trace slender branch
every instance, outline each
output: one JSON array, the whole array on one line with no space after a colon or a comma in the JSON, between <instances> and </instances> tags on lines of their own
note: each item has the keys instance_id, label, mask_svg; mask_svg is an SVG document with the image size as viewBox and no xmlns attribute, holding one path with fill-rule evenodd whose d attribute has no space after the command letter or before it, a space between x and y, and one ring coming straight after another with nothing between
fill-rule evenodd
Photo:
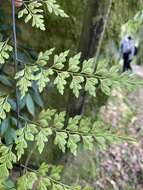
<instances>
[{"instance_id":1,"label":"slender branch","mask_svg":"<svg viewBox=\"0 0 143 190\"><path fill-rule=\"evenodd\" d=\"M107 25L109 16L111 11L112 5L113 0L110 0L107 12L105 16L103 28L103 30L100 37L97 49L94 60L95 60L95 67L96 65L96 64L98 57L100 53L101 48L103 40Z\"/></svg>"},{"instance_id":2,"label":"slender branch","mask_svg":"<svg viewBox=\"0 0 143 190\"><path fill-rule=\"evenodd\" d=\"M16 30L16 26L15 11L15 0L11 0L12 2L12 16L13 32L13 38L14 54L14 70L16 74L18 70L18 65L17 58L18 60L17 47L17 41ZM15 85L16 97L16 105L17 121L17 129L19 125L19 114L20 110L19 109L18 94L18 89Z\"/></svg>"},{"instance_id":3,"label":"slender branch","mask_svg":"<svg viewBox=\"0 0 143 190\"><path fill-rule=\"evenodd\" d=\"M16 27L15 12L15 2L16 1L12 0L12 13L13 27L13 38L14 52L14 58L15 64L18 56L17 55L17 40L16 31ZM17 69L17 65L16 63L15 66L16 71Z\"/></svg>"}]
</instances>

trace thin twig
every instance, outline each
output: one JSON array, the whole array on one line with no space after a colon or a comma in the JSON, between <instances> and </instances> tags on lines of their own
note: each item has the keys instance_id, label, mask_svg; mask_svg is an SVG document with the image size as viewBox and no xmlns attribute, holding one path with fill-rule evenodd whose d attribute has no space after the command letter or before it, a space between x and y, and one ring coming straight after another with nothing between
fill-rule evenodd
<instances>
[{"instance_id":1,"label":"thin twig","mask_svg":"<svg viewBox=\"0 0 143 190\"><path fill-rule=\"evenodd\" d=\"M18 70L18 65L17 58L18 60L17 47L17 41L16 30L16 26L15 11L15 0L11 0L12 2L12 17L13 33L13 40L14 52L13 56L14 56L13 62L14 60L14 70L16 74ZM19 109L18 94L18 89L15 85L16 97L16 105L17 121L17 129L19 126Z\"/></svg>"},{"instance_id":2,"label":"thin twig","mask_svg":"<svg viewBox=\"0 0 143 190\"><path fill-rule=\"evenodd\" d=\"M100 37L98 46L94 59L95 66L96 68L96 63L99 55L100 53L101 47L103 40L107 25L109 17L111 11L112 5L113 0L110 0L107 12L105 16L103 29L102 33Z\"/></svg>"}]
</instances>

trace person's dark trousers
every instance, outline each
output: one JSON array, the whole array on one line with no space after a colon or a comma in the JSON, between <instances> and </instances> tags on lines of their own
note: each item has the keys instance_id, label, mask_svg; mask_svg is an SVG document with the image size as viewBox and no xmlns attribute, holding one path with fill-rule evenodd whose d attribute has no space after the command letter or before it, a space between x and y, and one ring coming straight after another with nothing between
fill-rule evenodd
<instances>
[{"instance_id":1,"label":"person's dark trousers","mask_svg":"<svg viewBox=\"0 0 143 190\"><path fill-rule=\"evenodd\" d=\"M133 60L129 59L129 54L131 53L124 53L123 56L124 63L123 64L123 72L130 70L132 71L131 65L131 61Z\"/></svg>"}]
</instances>

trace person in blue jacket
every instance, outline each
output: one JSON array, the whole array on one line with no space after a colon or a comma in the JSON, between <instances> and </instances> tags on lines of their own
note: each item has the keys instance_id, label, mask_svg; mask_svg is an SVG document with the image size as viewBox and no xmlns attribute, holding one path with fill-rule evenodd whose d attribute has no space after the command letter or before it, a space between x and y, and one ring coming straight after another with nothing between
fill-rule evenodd
<instances>
[{"instance_id":1,"label":"person in blue jacket","mask_svg":"<svg viewBox=\"0 0 143 190\"><path fill-rule=\"evenodd\" d=\"M137 48L133 39L130 35L127 35L121 40L120 45L120 54L123 59L124 63L123 61L123 72L130 70L132 70L131 63L134 57L137 53Z\"/></svg>"}]
</instances>

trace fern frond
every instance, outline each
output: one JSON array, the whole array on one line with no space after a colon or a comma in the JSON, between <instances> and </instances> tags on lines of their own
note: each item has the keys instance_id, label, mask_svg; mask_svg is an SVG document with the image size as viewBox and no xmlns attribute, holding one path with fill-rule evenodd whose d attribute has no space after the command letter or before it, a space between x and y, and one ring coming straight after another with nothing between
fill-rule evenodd
<instances>
[{"instance_id":1,"label":"fern frond","mask_svg":"<svg viewBox=\"0 0 143 190\"><path fill-rule=\"evenodd\" d=\"M80 59L81 54L78 54L68 60L67 56L68 56L69 51L62 52L58 55L54 55L54 60L52 66L48 67L48 63L49 57L52 53L53 49L47 51L44 53L40 53L36 62L35 61L35 66L27 66L22 70L17 73L15 78L18 79L17 85L21 92L22 96L25 96L29 89L32 85L32 81L36 82L39 88L39 91L42 92L50 80L50 75L56 77L53 83L57 88L61 95L65 94L64 93L65 85L69 84L70 89L72 89L74 95L78 98L81 88L88 92L92 96L96 97L96 87L100 87L102 91L107 95L111 95L111 90L115 87L120 86L124 88L131 89L141 84L142 84L135 75L127 73L123 74L119 72L119 67L118 65L110 67L109 69L105 61L105 60L99 62L97 66L96 71L94 71L94 58L88 59L90 60L85 60L82 64L82 68L79 67Z\"/></svg>"},{"instance_id":2,"label":"fern frond","mask_svg":"<svg viewBox=\"0 0 143 190\"><path fill-rule=\"evenodd\" d=\"M41 29L42 31L46 30L46 28L44 22L44 15L43 17L44 9L44 4L46 5L47 9L50 13L54 13L57 16L68 18L68 15L60 8L59 4L57 4L56 0L34 0L36 1L31 1L27 4L28 3L24 3L24 6L25 8L19 11L18 16L18 18L26 17L25 18L24 20L26 24L27 23L30 21L32 22L32 27L35 27Z\"/></svg>"},{"instance_id":3,"label":"fern frond","mask_svg":"<svg viewBox=\"0 0 143 190\"><path fill-rule=\"evenodd\" d=\"M107 141L111 144L115 142L118 142L124 139L125 139L125 137L121 137L113 133L98 125L90 119L88 118L82 118L81 116L77 116L69 118L68 124L66 128L64 126L65 116L65 112L60 112L59 114L56 110L52 110L48 109L46 110L42 110L42 113L41 111L37 120L33 122L25 119L25 122L28 123L24 128L17 130L17 134L16 147L18 159L22 158L21 157L24 153L24 149L27 148L27 141L35 141L37 147L40 154L42 153L46 143L50 137L51 136L55 137L54 138L54 144L64 153L67 147L74 155L76 155L78 146L78 144L82 142L84 148L90 150L92 150L95 142L104 148L107 144L106 140Z\"/></svg>"},{"instance_id":4,"label":"fern frond","mask_svg":"<svg viewBox=\"0 0 143 190\"><path fill-rule=\"evenodd\" d=\"M0 172L1 170L0 175L0 180L3 179L4 179L9 176L9 169L11 170L13 167L13 163L17 162L16 161L16 156L12 151L12 146L8 146L8 147L4 145L1 142L0 147Z\"/></svg>"},{"instance_id":5,"label":"fern frond","mask_svg":"<svg viewBox=\"0 0 143 190\"><path fill-rule=\"evenodd\" d=\"M44 31L45 29L44 21L43 10L41 7L42 7L42 3L37 2L39 1L33 1L35 2L31 2L27 5L25 4L24 3L25 7L23 10L19 11L18 18L20 18L24 16L25 16L25 23L28 23L31 19L32 21L32 27L40 28L40 29Z\"/></svg>"}]
</instances>

